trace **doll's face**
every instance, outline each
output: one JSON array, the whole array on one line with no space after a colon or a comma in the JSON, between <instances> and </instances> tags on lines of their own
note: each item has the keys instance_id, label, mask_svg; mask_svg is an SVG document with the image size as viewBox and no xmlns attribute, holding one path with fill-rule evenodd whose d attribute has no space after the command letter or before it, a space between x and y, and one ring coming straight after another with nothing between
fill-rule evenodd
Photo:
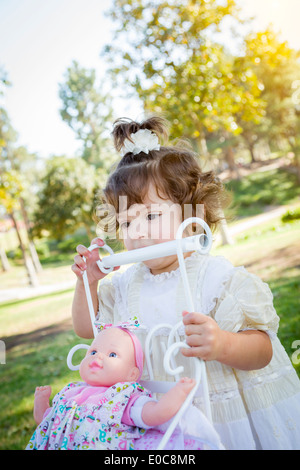
<instances>
[{"instance_id":1,"label":"doll's face","mask_svg":"<svg viewBox=\"0 0 300 470\"><path fill-rule=\"evenodd\" d=\"M139 370L135 362L134 346L130 337L126 332L118 328L109 328L99 333L93 342L86 355L80 365L80 375L83 380L90 385L97 386L111 386L119 382L132 382L136 381L139 375Z\"/></svg>"}]
</instances>

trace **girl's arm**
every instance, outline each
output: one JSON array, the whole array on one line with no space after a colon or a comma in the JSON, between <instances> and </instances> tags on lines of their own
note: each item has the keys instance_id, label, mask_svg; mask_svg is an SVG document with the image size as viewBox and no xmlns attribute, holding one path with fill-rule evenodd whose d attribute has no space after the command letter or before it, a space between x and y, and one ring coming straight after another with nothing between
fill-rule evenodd
<instances>
[{"instance_id":1,"label":"girl's arm","mask_svg":"<svg viewBox=\"0 0 300 470\"><path fill-rule=\"evenodd\" d=\"M93 330L90 318L90 316L84 285L82 279L78 278L77 280L72 306L72 315L74 332L80 337L89 339L93 337ZM90 284L90 290L94 308L95 316L98 309L98 282L94 282L96 283Z\"/></svg>"},{"instance_id":2,"label":"girl's arm","mask_svg":"<svg viewBox=\"0 0 300 470\"><path fill-rule=\"evenodd\" d=\"M216 360L233 368L244 370L253 370L262 368L268 365L272 358L273 351L271 341L267 333L257 330L250 330L233 333L227 331L221 330L215 320L205 315L195 312L189 313L183 311L183 322L185 326L186 341L190 348L180 350L185 357L198 357L204 360Z\"/></svg>"},{"instance_id":3,"label":"girl's arm","mask_svg":"<svg viewBox=\"0 0 300 470\"><path fill-rule=\"evenodd\" d=\"M93 331L86 296L84 285L82 277L85 269L87 273L95 315L97 314L98 310L98 292L97 294L99 280L105 277L107 275L100 271L96 263L99 259L99 255L98 250L89 251L84 245L78 245L77 250L78 254L75 256L72 268L77 277L77 282L72 307L73 328L76 334L81 337L90 339L93 338ZM101 238L94 238L91 243L99 246L99 248L105 244ZM113 269L116 270L120 268L118 267ZM85 257L86 261L82 258Z\"/></svg>"}]
</instances>

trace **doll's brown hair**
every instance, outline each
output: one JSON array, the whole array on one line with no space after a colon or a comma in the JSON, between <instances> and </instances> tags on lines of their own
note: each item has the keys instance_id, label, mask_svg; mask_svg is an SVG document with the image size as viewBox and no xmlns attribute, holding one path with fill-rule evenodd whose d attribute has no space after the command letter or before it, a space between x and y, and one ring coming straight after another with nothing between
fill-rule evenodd
<instances>
[{"instance_id":1,"label":"doll's brown hair","mask_svg":"<svg viewBox=\"0 0 300 470\"><path fill-rule=\"evenodd\" d=\"M136 204L142 204L148 192L149 186L152 183L156 189L158 196L163 199L168 199L181 206L183 217L186 204L192 206L192 216L196 215L197 205L204 205L204 217L211 229L215 229L224 216L222 210L228 199L221 182L212 171L202 172L197 156L191 149L184 147L182 143L172 146L161 146L159 150L152 150L147 154L143 152L136 154L129 152L125 154L109 177L105 188L102 193L102 201L114 207L116 213L118 214L120 209L119 204L120 196L127 196L127 207ZM140 123L124 118L119 119L115 122L112 134L116 150L120 151L126 139L131 140L131 135L141 129L148 129L155 133L161 141L167 139L168 133L168 126L164 119L154 116Z\"/></svg>"}]
</instances>

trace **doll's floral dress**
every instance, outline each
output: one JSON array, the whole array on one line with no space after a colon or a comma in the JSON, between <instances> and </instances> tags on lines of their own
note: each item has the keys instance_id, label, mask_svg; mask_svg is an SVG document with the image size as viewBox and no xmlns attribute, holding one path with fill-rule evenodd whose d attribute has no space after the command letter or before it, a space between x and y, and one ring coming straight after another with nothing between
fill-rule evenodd
<instances>
[{"instance_id":1,"label":"doll's floral dress","mask_svg":"<svg viewBox=\"0 0 300 470\"><path fill-rule=\"evenodd\" d=\"M53 407L47 410L42 421L33 434L25 450L128 450L134 448L134 441L143 435L146 431L138 427L122 423L123 414L129 401L133 395L150 395L139 383L119 383L111 387L92 387L82 382L68 384L53 398Z\"/></svg>"}]
</instances>

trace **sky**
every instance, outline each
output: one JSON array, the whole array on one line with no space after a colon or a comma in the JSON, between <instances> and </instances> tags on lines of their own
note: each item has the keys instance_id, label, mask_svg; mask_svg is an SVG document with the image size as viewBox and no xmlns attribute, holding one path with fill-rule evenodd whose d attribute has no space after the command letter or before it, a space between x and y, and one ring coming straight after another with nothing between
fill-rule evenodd
<instances>
[{"instance_id":1,"label":"sky","mask_svg":"<svg viewBox=\"0 0 300 470\"><path fill-rule=\"evenodd\" d=\"M103 76L105 69L105 62L100 56L101 47L109 41L112 35L111 20L104 14L111 6L113 0L0 0L0 65L7 73L12 86L5 89L5 95L0 98L0 103L7 110L12 125L18 134L18 145L24 145L31 152L37 152L42 158L54 154L59 155L66 154L71 156L80 148L80 144L75 138L73 131L62 120L59 113L61 104L58 94L58 84L62 82L65 71L73 60L77 60L82 67L95 68L99 77ZM276 31L280 31L282 40L287 40L292 47L300 49L299 19L300 15L300 0L236 0L242 9L243 15L255 17L254 28L260 30L272 23ZM137 103L117 100L115 112L116 116L126 116L136 118L141 115L142 110Z\"/></svg>"}]
</instances>

